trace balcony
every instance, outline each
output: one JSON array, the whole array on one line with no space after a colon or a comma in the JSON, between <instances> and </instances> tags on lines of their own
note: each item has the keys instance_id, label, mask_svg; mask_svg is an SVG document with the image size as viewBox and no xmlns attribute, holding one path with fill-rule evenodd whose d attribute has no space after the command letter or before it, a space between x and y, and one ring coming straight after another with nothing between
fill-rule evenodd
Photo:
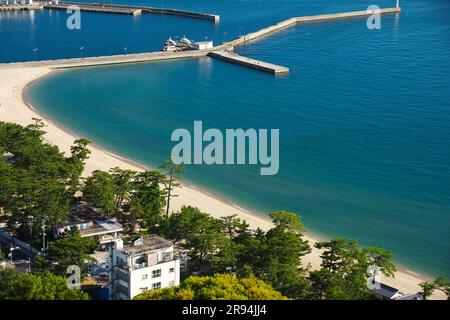
<instances>
[{"instance_id":1,"label":"balcony","mask_svg":"<svg viewBox=\"0 0 450 320\"><path fill-rule=\"evenodd\" d=\"M136 270L148 267L148 263L144 262L142 263L134 263L132 270Z\"/></svg>"}]
</instances>

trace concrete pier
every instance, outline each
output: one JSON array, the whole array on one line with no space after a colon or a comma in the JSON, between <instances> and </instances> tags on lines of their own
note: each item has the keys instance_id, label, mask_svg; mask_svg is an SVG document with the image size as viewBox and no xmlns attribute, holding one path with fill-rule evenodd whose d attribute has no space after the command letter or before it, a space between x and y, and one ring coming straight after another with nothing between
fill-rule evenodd
<instances>
[{"instance_id":1,"label":"concrete pier","mask_svg":"<svg viewBox=\"0 0 450 320\"><path fill-rule=\"evenodd\" d=\"M294 17L280 22L274 25L270 26L249 34L242 36L237 39L230 42L224 44L224 46L238 46L250 41L254 40L285 29L298 24L342 19L347 18L355 18L366 17L372 15L377 12L370 10L364 10L362 11L358 11L342 13L320 15L300 17ZM398 13L402 10L399 6L394 8L390 8L380 9L378 13L381 14L389 14Z\"/></svg>"},{"instance_id":2,"label":"concrete pier","mask_svg":"<svg viewBox=\"0 0 450 320\"><path fill-rule=\"evenodd\" d=\"M130 14L134 15L145 14L166 14L213 21L218 23L220 20L220 16L213 14L195 12L183 10L159 8L146 6L122 5L117 5L101 3L93 3L71 2L65 1L58 4L45 4L45 8L65 10L70 6L75 5L79 7L81 11L121 14Z\"/></svg>"},{"instance_id":3,"label":"concrete pier","mask_svg":"<svg viewBox=\"0 0 450 320\"><path fill-rule=\"evenodd\" d=\"M44 5L40 4L34 4L30 5L16 5L0 6L0 11L12 11L31 10L40 10L44 9Z\"/></svg>"},{"instance_id":4,"label":"concrete pier","mask_svg":"<svg viewBox=\"0 0 450 320\"><path fill-rule=\"evenodd\" d=\"M237 64L259 70L275 74L275 75L284 74L289 72L289 68L269 63L241 56L233 52L226 50L220 50L218 51L213 51L207 54L208 56L220 59L229 62Z\"/></svg>"},{"instance_id":5,"label":"concrete pier","mask_svg":"<svg viewBox=\"0 0 450 320\"><path fill-rule=\"evenodd\" d=\"M121 14L140 15L143 11L140 9L128 8L122 7L124 8L116 7L106 6L86 4L77 3L76 5L80 8L80 11L91 12L106 13ZM46 4L45 7L46 9L67 10L68 6L69 7L76 4L62 3L57 4Z\"/></svg>"},{"instance_id":6,"label":"concrete pier","mask_svg":"<svg viewBox=\"0 0 450 320\"><path fill-rule=\"evenodd\" d=\"M125 54L105 56L80 58L49 60L44 60L24 62L4 63L0 63L0 68L7 67L19 67L24 66L28 67L32 66L41 67L49 67L54 69L98 66L146 62L164 60L169 60L185 58L205 57L211 50L190 50L192 51L172 52L154 52L134 54Z\"/></svg>"}]
</instances>

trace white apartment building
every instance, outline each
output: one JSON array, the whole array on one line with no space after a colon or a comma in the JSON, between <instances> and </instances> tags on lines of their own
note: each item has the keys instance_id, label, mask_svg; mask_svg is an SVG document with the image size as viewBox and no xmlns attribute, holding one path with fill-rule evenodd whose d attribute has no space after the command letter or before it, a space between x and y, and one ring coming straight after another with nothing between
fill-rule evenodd
<instances>
[{"instance_id":1,"label":"white apartment building","mask_svg":"<svg viewBox=\"0 0 450 320\"><path fill-rule=\"evenodd\" d=\"M108 259L109 269L109 295L111 300L127 300L147 290L156 290L156 289L179 285L180 281L180 260L174 257L172 242L155 235L151 235L143 238L139 238L124 246L122 240L118 240L111 246Z\"/></svg>"}]
</instances>

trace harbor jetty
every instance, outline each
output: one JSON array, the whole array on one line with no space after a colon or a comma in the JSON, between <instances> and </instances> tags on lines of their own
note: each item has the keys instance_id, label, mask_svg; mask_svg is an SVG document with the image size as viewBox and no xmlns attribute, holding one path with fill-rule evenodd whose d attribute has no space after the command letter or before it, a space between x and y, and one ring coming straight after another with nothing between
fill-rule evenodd
<instances>
[{"instance_id":1,"label":"harbor jetty","mask_svg":"<svg viewBox=\"0 0 450 320\"><path fill-rule=\"evenodd\" d=\"M61 1L57 3L45 3L44 6L46 9L67 10L68 7L76 5L81 11L105 13L138 15L143 14L161 14L174 15L186 17L213 21L217 23L221 20L219 15L175 9L159 8L155 7L143 6L110 4L106 3L92 3Z\"/></svg>"},{"instance_id":2,"label":"harbor jetty","mask_svg":"<svg viewBox=\"0 0 450 320\"><path fill-rule=\"evenodd\" d=\"M208 50L189 50L191 51L171 52L153 52L133 54L125 54L93 57L45 60L22 62L4 63L0 64L0 69L4 67L49 67L53 69L88 67L107 65L111 65L131 63L135 63L177 59L203 57L207 55L210 51Z\"/></svg>"},{"instance_id":3,"label":"harbor jetty","mask_svg":"<svg viewBox=\"0 0 450 320\"><path fill-rule=\"evenodd\" d=\"M0 5L0 12L3 11L11 11L34 10L43 10L45 5L37 3L36 4L18 5Z\"/></svg>"},{"instance_id":4,"label":"harbor jetty","mask_svg":"<svg viewBox=\"0 0 450 320\"><path fill-rule=\"evenodd\" d=\"M395 7L393 8L386 8L378 10L368 10L331 14L327 14L310 16L298 17L294 17L280 22L274 25L270 26L249 34L242 36L235 40L228 42L223 45L227 46L231 46L235 47L268 35L285 29L299 24L344 19L367 17L376 13L383 14L390 14L399 13L402 9L399 7Z\"/></svg>"},{"instance_id":5,"label":"harbor jetty","mask_svg":"<svg viewBox=\"0 0 450 320\"><path fill-rule=\"evenodd\" d=\"M241 56L228 49L229 50L222 50L212 51L208 53L208 56L220 59L229 62L248 67L259 70L264 71L275 74L275 75L284 74L289 72L289 68L249 58Z\"/></svg>"},{"instance_id":6,"label":"harbor jetty","mask_svg":"<svg viewBox=\"0 0 450 320\"><path fill-rule=\"evenodd\" d=\"M132 54L126 54L96 57L51 60L0 64L0 68L14 66L42 66L54 68L63 68L86 67L130 63L187 58L209 57L216 58L243 66L271 73L276 75L289 73L289 68L241 56L234 52L234 48L254 40L299 24L350 18L357 18L366 17L375 14L388 14L399 13L402 9L399 7L376 10L369 10L341 13L299 17L291 18L249 34L242 36L237 39L212 47L205 45L205 48L199 46L198 50L155 52ZM186 15L192 14L210 16L206 14L189 13L185 11L166 9L159 9L155 12L150 12L150 7L142 7L122 5L83 4L80 9L90 10L93 8L101 12L105 12L135 14L134 9L141 12L136 14L149 13L163 13ZM58 8L66 8L72 4L81 4L73 2L59 2ZM61 3L64 7L60 7ZM108 11L100 11L104 9Z\"/></svg>"}]
</instances>

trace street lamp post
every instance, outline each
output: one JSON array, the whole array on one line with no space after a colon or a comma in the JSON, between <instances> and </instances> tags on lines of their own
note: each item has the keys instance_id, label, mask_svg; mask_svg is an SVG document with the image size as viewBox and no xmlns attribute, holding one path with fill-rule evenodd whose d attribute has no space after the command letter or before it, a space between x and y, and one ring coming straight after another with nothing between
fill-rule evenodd
<instances>
[{"instance_id":1,"label":"street lamp post","mask_svg":"<svg viewBox=\"0 0 450 320\"><path fill-rule=\"evenodd\" d=\"M84 46L80 47L80 56L82 60L83 58L83 53L84 47L82 47Z\"/></svg>"},{"instance_id":2,"label":"street lamp post","mask_svg":"<svg viewBox=\"0 0 450 320\"><path fill-rule=\"evenodd\" d=\"M34 48L33 51L34 55L34 59L36 62L37 58L37 54L38 48Z\"/></svg>"},{"instance_id":3,"label":"street lamp post","mask_svg":"<svg viewBox=\"0 0 450 320\"><path fill-rule=\"evenodd\" d=\"M129 48L125 47L124 48L124 54L127 55L127 49Z\"/></svg>"}]
</instances>

